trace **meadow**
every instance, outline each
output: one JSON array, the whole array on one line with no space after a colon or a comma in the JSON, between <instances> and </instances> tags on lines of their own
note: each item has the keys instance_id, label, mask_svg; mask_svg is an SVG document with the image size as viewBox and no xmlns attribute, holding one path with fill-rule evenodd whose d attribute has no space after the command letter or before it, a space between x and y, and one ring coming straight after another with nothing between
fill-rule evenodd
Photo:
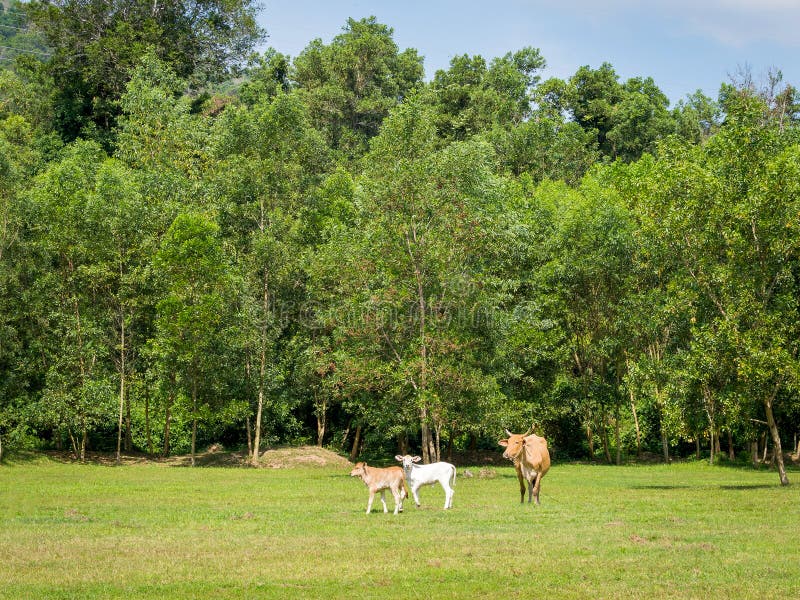
<instances>
[{"instance_id":1,"label":"meadow","mask_svg":"<svg viewBox=\"0 0 800 600\"><path fill-rule=\"evenodd\" d=\"M119 467L58 462L43 458L0 466L0 599L123 598L462 598L800 598L800 472L789 472L796 485L782 488L774 471L709 466L704 463L615 467L556 463L542 483L542 506L520 505L516 478L512 467L470 468L471 479L459 468L453 510L444 512L442 488L423 487L419 510L408 500L401 515L383 513L377 498L371 515L366 515L367 489L339 466L268 469L205 467L193 468L146 464Z\"/></svg>"}]
</instances>

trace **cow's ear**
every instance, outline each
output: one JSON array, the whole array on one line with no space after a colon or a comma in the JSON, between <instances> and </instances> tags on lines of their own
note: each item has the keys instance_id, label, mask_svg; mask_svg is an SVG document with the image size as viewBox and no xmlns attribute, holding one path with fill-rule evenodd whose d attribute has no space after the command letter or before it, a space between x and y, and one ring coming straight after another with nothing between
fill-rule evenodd
<instances>
[{"instance_id":1,"label":"cow's ear","mask_svg":"<svg viewBox=\"0 0 800 600\"><path fill-rule=\"evenodd\" d=\"M412 459L412 461L416 463L416 462L420 462L422 460L421 457L417 456L414 456Z\"/></svg>"},{"instance_id":2,"label":"cow's ear","mask_svg":"<svg viewBox=\"0 0 800 600\"><path fill-rule=\"evenodd\" d=\"M395 458L397 461L402 462L403 462L403 456L399 455L396 455Z\"/></svg>"},{"instance_id":3,"label":"cow's ear","mask_svg":"<svg viewBox=\"0 0 800 600\"><path fill-rule=\"evenodd\" d=\"M508 445L508 439L498 440L498 444L503 447L507 447Z\"/></svg>"}]
</instances>

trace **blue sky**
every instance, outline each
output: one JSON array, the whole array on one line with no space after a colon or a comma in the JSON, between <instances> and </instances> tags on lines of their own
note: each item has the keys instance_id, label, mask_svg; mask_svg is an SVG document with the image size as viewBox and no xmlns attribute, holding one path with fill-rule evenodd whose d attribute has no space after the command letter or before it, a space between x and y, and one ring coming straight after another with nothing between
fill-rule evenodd
<instances>
[{"instance_id":1,"label":"blue sky","mask_svg":"<svg viewBox=\"0 0 800 600\"><path fill-rule=\"evenodd\" d=\"M259 21L269 34L267 45L294 58L314 37L327 43L341 31L348 17L358 19L372 15L394 29L394 38L400 49L415 47L424 58L427 77L431 78L437 69L446 69L454 55L479 54L488 60L529 45L540 49L548 64L542 76L568 78L583 64L596 68L606 61L612 64L621 79L651 76L673 103L698 89L715 99L720 85L747 66L758 84L770 68L781 69L785 81L800 88L800 0L563 0L552 2L533 0L484 1L468 0L381 0L372 2L352 0L265 0Z\"/></svg>"}]
</instances>

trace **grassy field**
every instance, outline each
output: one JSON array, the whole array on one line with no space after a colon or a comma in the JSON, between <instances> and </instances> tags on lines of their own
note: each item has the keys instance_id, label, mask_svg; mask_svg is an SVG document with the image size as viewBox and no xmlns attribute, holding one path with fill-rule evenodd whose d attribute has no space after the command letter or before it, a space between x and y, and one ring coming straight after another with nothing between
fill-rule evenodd
<instances>
[{"instance_id":1,"label":"grassy field","mask_svg":"<svg viewBox=\"0 0 800 600\"><path fill-rule=\"evenodd\" d=\"M800 590L800 472L791 472L796 485L781 489L776 473L693 464L613 467L557 463L542 482L542 506L519 505L515 473L506 465L468 479L459 468L453 511L443 512L443 493L440 487L421 489L422 509L408 501L403 515L383 514L378 500L371 515L364 515L368 491L341 466L285 469L189 468L149 464L117 467L58 463L44 459L0 467L0 599L132 598L461 598L799 598Z\"/></svg>"}]
</instances>

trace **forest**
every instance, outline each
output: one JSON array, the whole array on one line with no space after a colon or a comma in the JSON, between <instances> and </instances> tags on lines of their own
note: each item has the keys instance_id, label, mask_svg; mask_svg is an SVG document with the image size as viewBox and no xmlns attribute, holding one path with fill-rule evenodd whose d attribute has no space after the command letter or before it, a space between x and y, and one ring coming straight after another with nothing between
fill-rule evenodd
<instances>
[{"instance_id":1,"label":"forest","mask_svg":"<svg viewBox=\"0 0 800 600\"><path fill-rule=\"evenodd\" d=\"M110 0L97 4L68 0L3 1L0 26L0 454L49 449L70 452L80 461L91 451L194 455L211 444L246 450L253 460L272 444L318 444L356 456L419 452L426 462L484 448L494 451L505 427L518 432L531 426L548 439L554 458L604 461L693 459L769 463L786 485L788 461L800 455L800 94L775 68L761 82L744 69L720 85L717 99L691 92L673 106L650 76L621 80L611 63L581 67L569 79L545 78L546 58L533 45L499 57L459 55L427 80L419 52L397 47L391 26L370 18L349 19L330 43L312 39L297 57L257 49L266 40L251 0Z\"/></svg>"}]
</instances>

